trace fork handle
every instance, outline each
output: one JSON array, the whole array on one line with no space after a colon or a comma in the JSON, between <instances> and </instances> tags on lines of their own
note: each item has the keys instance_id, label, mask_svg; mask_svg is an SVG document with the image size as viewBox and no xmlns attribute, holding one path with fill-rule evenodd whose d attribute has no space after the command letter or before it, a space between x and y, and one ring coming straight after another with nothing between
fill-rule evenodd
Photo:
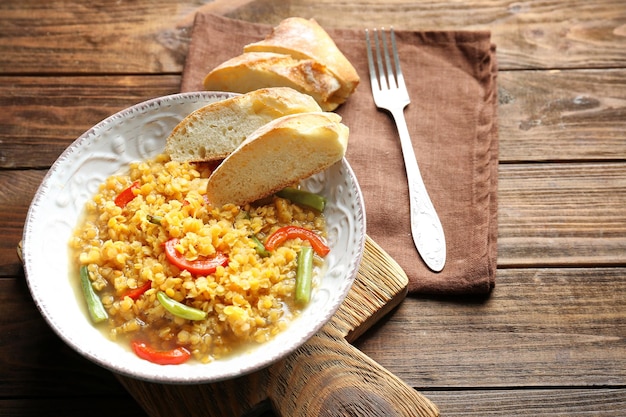
<instances>
[{"instance_id":1,"label":"fork handle","mask_svg":"<svg viewBox=\"0 0 626 417\"><path fill-rule=\"evenodd\" d=\"M405 166L408 181L411 228L413 240L418 252L428 267L435 272L440 272L444 267L446 260L446 248L444 232L442 225L430 198L420 173L417 161L404 115L404 108L397 108L390 111L397 125Z\"/></svg>"}]
</instances>

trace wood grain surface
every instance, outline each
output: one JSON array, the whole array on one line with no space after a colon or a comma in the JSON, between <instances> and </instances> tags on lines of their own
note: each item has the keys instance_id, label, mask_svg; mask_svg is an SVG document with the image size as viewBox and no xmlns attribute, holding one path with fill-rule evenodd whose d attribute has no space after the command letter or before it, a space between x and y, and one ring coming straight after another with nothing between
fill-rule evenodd
<instances>
[{"instance_id":1,"label":"wood grain surface","mask_svg":"<svg viewBox=\"0 0 626 417\"><path fill-rule=\"evenodd\" d=\"M28 206L45 173L64 148L89 127L117 111L148 98L178 92L195 11L202 9L241 19L273 24L290 15L314 17L324 26L358 28L388 26L411 29L489 29L497 46L500 144L498 270L494 292L484 299L409 297L362 334L346 335L356 349L435 403L444 416L626 416L626 4L621 0L538 0L515 2L495 0L426 2L349 0L339 2L332 0L214 0L147 1L7 0L0 3L0 241L0 414L10 416L111 416L111 406L119 417L148 415L149 408L140 406L113 375L82 358L63 343L45 323L31 299L16 252ZM250 415L275 416L264 392L256 391L260 402Z\"/></svg>"}]
</instances>

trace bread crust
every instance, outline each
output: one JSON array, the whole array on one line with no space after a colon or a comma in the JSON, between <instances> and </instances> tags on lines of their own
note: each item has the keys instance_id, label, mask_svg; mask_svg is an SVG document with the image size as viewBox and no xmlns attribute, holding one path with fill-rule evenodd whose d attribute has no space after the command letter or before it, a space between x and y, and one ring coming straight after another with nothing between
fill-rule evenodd
<instances>
[{"instance_id":1,"label":"bread crust","mask_svg":"<svg viewBox=\"0 0 626 417\"><path fill-rule=\"evenodd\" d=\"M264 40L245 45L241 54L224 62L209 72L203 80L205 90L226 91L242 93L265 87L287 86L312 96L320 105L324 111L332 111L345 102L358 86L360 79L356 70L324 29L313 19L291 17L280 22Z\"/></svg>"},{"instance_id":2,"label":"bread crust","mask_svg":"<svg viewBox=\"0 0 626 417\"><path fill-rule=\"evenodd\" d=\"M264 40L244 46L244 52L271 52L289 55L296 59L312 59L327 67L330 72L338 79L342 87L337 94L344 100L354 92L359 83L360 78L356 70L324 29L319 25L315 19L306 19L298 17L289 17L280 22Z\"/></svg>"},{"instance_id":3,"label":"bread crust","mask_svg":"<svg viewBox=\"0 0 626 417\"><path fill-rule=\"evenodd\" d=\"M242 205L268 196L284 188L325 169L342 159L345 154L348 142L349 129L341 121L341 117L335 113L325 112L310 112L284 116L274 120L258 129L218 166L209 178L207 185L207 198L213 206L220 207L228 203Z\"/></svg>"},{"instance_id":4,"label":"bread crust","mask_svg":"<svg viewBox=\"0 0 626 417\"><path fill-rule=\"evenodd\" d=\"M244 93L265 87L287 86L312 97L318 102L323 110L328 111L334 110L339 104L337 94L341 88L340 83L328 69L315 60L310 59L298 60L288 55L269 52L249 52L230 59L219 65L206 75L203 84L206 90L225 91Z\"/></svg>"},{"instance_id":5,"label":"bread crust","mask_svg":"<svg viewBox=\"0 0 626 417\"><path fill-rule=\"evenodd\" d=\"M211 161L224 159L232 152L254 131L272 120L289 114L305 112L318 112L322 110L315 100L310 96L287 87L276 87L255 90L251 92L209 104L193 112L187 116L175 127L166 140L165 151L173 161L186 162Z\"/></svg>"}]
</instances>

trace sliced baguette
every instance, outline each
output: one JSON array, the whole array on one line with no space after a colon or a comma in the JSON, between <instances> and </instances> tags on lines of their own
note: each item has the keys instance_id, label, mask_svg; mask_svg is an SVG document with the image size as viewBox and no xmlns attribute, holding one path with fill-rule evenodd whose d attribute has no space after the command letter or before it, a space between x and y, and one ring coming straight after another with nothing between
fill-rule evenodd
<instances>
[{"instance_id":1,"label":"sliced baguette","mask_svg":"<svg viewBox=\"0 0 626 417\"><path fill-rule=\"evenodd\" d=\"M346 100L355 90L359 83L360 79L356 70L324 29L319 25L315 19L306 19L298 17L290 17L280 22L264 40L244 46L244 52L271 52L289 55L298 60L310 59L318 62L324 66L337 78L341 87L337 92L334 101L340 103Z\"/></svg>"},{"instance_id":2,"label":"sliced baguette","mask_svg":"<svg viewBox=\"0 0 626 417\"><path fill-rule=\"evenodd\" d=\"M207 190L207 198L213 206L220 207L228 203L241 205L258 200L325 169L340 160L345 154L347 148L349 129L341 121L341 117L335 113L319 112L288 115L272 121L257 130L220 164L208 179Z\"/></svg>"},{"instance_id":3,"label":"sliced baguette","mask_svg":"<svg viewBox=\"0 0 626 417\"><path fill-rule=\"evenodd\" d=\"M269 52L253 52L242 54L228 60L211 70L204 78L203 85L206 90L225 91L240 93L244 93L265 87L287 86L312 97L321 107L325 111L334 110L339 104L336 93L340 90L341 85L334 75L324 66L314 60L309 59L299 60L288 55Z\"/></svg>"},{"instance_id":4,"label":"sliced baguette","mask_svg":"<svg viewBox=\"0 0 626 417\"><path fill-rule=\"evenodd\" d=\"M237 96L217 102L212 103L193 112L183 119L173 130L166 141L165 151L172 160L181 162L204 161L210 161L223 159L233 151L254 131L274 119L290 114L305 112L318 112L322 110L312 97L287 87L256 89L246 94Z\"/></svg>"}]
</instances>

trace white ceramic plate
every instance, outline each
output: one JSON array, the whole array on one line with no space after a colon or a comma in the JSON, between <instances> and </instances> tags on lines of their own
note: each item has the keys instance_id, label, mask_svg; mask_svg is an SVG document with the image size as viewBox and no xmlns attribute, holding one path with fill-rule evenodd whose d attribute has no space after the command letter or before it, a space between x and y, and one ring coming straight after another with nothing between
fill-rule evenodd
<instances>
[{"instance_id":1,"label":"white ceramic plate","mask_svg":"<svg viewBox=\"0 0 626 417\"><path fill-rule=\"evenodd\" d=\"M232 96L226 93L200 92L171 95L143 102L109 117L86 132L64 151L46 175L31 204L26 221L23 238L23 257L27 281L34 300L52 329L71 347L94 362L115 372L140 379L170 383L205 383L231 378L260 369L295 350L323 326L333 315L347 294L356 276L365 241L365 214L363 200L356 178L347 161L343 160L327 170L304 181L308 190L326 195L328 202L325 212L331 251L326 257L327 271L307 308L286 330L270 341L235 356L205 364L193 361L180 365L157 365L138 358L126 345L108 340L102 331L92 325L88 316L76 277L70 273L68 242L86 201L95 194L100 183L111 175L125 170L129 162L148 159L163 151L166 138L177 123L193 111L205 105Z\"/></svg>"}]
</instances>

